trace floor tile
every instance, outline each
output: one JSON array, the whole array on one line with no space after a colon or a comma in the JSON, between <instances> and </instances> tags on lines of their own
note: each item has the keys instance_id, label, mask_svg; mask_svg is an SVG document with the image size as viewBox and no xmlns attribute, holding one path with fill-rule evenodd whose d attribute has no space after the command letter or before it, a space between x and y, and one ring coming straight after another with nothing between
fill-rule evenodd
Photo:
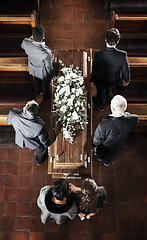
<instances>
[{"instance_id":1,"label":"floor tile","mask_svg":"<svg viewBox=\"0 0 147 240\"><path fill-rule=\"evenodd\" d=\"M9 240L7 239L11 240L14 240L15 238L15 232L10 232L6 231L8 232L2 232L0 236L1 236L1 240Z\"/></svg>"},{"instance_id":2,"label":"floor tile","mask_svg":"<svg viewBox=\"0 0 147 240\"><path fill-rule=\"evenodd\" d=\"M30 201L31 198L32 188L30 187L25 186L25 187L20 186L18 189L18 201Z\"/></svg>"},{"instance_id":3,"label":"floor tile","mask_svg":"<svg viewBox=\"0 0 147 240\"><path fill-rule=\"evenodd\" d=\"M18 186L22 188L25 187L23 188L27 187L31 187L32 185L32 175L28 174L22 174L24 175L19 175L18 182Z\"/></svg>"},{"instance_id":4,"label":"floor tile","mask_svg":"<svg viewBox=\"0 0 147 240\"><path fill-rule=\"evenodd\" d=\"M39 217L37 216L38 217L34 216L31 218L31 225L30 230L31 232L35 232L39 231L39 232L44 230L44 225L41 221L40 216Z\"/></svg>"},{"instance_id":5,"label":"floor tile","mask_svg":"<svg viewBox=\"0 0 147 240\"><path fill-rule=\"evenodd\" d=\"M15 216L16 212L16 202L5 202L4 201L3 206L2 216Z\"/></svg>"},{"instance_id":6,"label":"floor tile","mask_svg":"<svg viewBox=\"0 0 147 240\"><path fill-rule=\"evenodd\" d=\"M29 232L16 232L15 236L15 240L29 240Z\"/></svg>"},{"instance_id":7,"label":"floor tile","mask_svg":"<svg viewBox=\"0 0 147 240\"><path fill-rule=\"evenodd\" d=\"M18 177L20 176L16 175L12 174L14 175L6 175L5 178L5 186L8 187L17 187L18 185L18 180L19 178Z\"/></svg>"},{"instance_id":8,"label":"floor tile","mask_svg":"<svg viewBox=\"0 0 147 240\"><path fill-rule=\"evenodd\" d=\"M16 213L17 216L26 216L24 217L28 216L31 216L31 205L30 201L28 202L17 202Z\"/></svg>"},{"instance_id":9,"label":"floor tile","mask_svg":"<svg viewBox=\"0 0 147 240\"><path fill-rule=\"evenodd\" d=\"M32 168L32 162L19 162L19 174L32 174L33 169Z\"/></svg>"},{"instance_id":10,"label":"floor tile","mask_svg":"<svg viewBox=\"0 0 147 240\"><path fill-rule=\"evenodd\" d=\"M15 222L16 224L15 216L2 216L2 228L1 226L2 231L14 231L15 229Z\"/></svg>"},{"instance_id":11,"label":"floor tile","mask_svg":"<svg viewBox=\"0 0 147 240\"><path fill-rule=\"evenodd\" d=\"M17 187L5 187L4 190L4 201L17 201L17 191L18 191Z\"/></svg>"},{"instance_id":12,"label":"floor tile","mask_svg":"<svg viewBox=\"0 0 147 240\"><path fill-rule=\"evenodd\" d=\"M31 218L32 217L17 217L16 220L17 221L16 228L17 231L29 231L30 230Z\"/></svg>"},{"instance_id":13,"label":"floor tile","mask_svg":"<svg viewBox=\"0 0 147 240\"><path fill-rule=\"evenodd\" d=\"M30 232L29 240L44 240L44 232Z\"/></svg>"},{"instance_id":14,"label":"floor tile","mask_svg":"<svg viewBox=\"0 0 147 240\"><path fill-rule=\"evenodd\" d=\"M18 174L19 170L18 171L19 167L19 162L17 161L6 161L5 164L5 174L14 174L12 175Z\"/></svg>"}]
</instances>

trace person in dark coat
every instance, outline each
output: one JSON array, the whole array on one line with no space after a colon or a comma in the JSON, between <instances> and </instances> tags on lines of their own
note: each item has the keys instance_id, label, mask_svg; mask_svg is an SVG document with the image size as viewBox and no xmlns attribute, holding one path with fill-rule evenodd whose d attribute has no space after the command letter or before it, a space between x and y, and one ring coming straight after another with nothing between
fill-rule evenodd
<instances>
[{"instance_id":1,"label":"person in dark coat","mask_svg":"<svg viewBox=\"0 0 147 240\"><path fill-rule=\"evenodd\" d=\"M97 158L100 161L104 161L104 166L108 166L118 151L123 145L128 135L132 128L133 128L137 125L138 121L138 117L136 114L132 114L125 112L125 111L127 107L127 102L125 98L119 95L116 95L111 101L111 108L112 114L110 114L101 121L98 125L95 131L93 141L93 145L95 149Z\"/></svg>"},{"instance_id":2,"label":"person in dark coat","mask_svg":"<svg viewBox=\"0 0 147 240\"><path fill-rule=\"evenodd\" d=\"M52 219L54 221L59 225L63 223L67 218L74 219L77 214L78 209L74 201L73 200L72 196L69 191L69 186L67 182L63 179L60 179L55 182L53 186L48 185L41 188L39 196L37 200L37 204L38 206L41 210L41 220L43 224L47 224L48 219Z\"/></svg>"},{"instance_id":3,"label":"person in dark coat","mask_svg":"<svg viewBox=\"0 0 147 240\"><path fill-rule=\"evenodd\" d=\"M80 187L76 187L74 184L70 183L69 184L70 189L74 200L75 201L77 206L78 206L78 216L79 216L81 220L88 219L89 219L97 213L101 211L103 209L104 205L105 201L106 203L107 194L104 187L102 186L98 186L94 180L92 179L87 178L82 182L82 186Z\"/></svg>"},{"instance_id":4,"label":"person in dark coat","mask_svg":"<svg viewBox=\"0 0 147 240\"><path fill-rule=\"evenodd\" d=\"M105 103L106 98L109 96L111 89L117 86L122 86L120 85L126 86L129 84L130 80L130 69L126 52L118 49L117 50L116 46L119 42L120 38L120 34L118 30L119 29L112 28L107 31L105 40L106 42L106 48L103 50L96 50L94 56L92 69L92 73L90 81L94 83L96 87L97 91L97 97L93 96L92 100L94 104L98 109L98 110L103 111ZM122 74L124 79L122 84L121 80L122 76Z\"/></svg>"},{"instance_id":5,"label":"person in dark coat","mask_svg":"<svg viewBox=\"0 0 147 240\"><path fill-rule=\"evenodd\" d=\"M38 164L40 164L46 160L48 156L48 148L50 144L50 140L48 134L45 123L44 122L38 115L39 106L38 103L33 100L27 103L23 109L13 108L9 111L9 114L7 120L8 124L13 126L13 127L15 131L15 142L18 146L22 148L25 147L31 149L35 149L36 151L36 159Z\"/></svg>"},{"instance_id":6,"label":"person in dark coat","mask_svg":"<svg viewBox=\"0 0 147 240\"><path fill-rule=\"evenodd\" d=\"M32 36L29 38L25 38L22 43L21 46L25 51L28 56L28 61L29 73L34 76L35 76L36 84L39 92L42 93L43 91L43 99L46 100L49 98L49 84L51 79L53 75L53 67L54 55L52 50L48 47L47 47L43 41L45 37L44 27L38 25L33 29Z\"/></svg>"}]
</instances>

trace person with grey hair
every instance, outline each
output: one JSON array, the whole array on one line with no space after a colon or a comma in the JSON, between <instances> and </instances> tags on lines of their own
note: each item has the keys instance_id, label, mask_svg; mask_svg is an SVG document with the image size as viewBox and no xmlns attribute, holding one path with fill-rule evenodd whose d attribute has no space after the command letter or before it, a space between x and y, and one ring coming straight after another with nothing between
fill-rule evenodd
<instances>
[{"instance_id":1,"label":"person with grey hair","mask_svg":"<svg viewBox=\"0 0 147 240\"><path fill-rule=\"evenodd\" d=\"M44 122L38 115L39 106L38 103L33 100L28 102L27 103L23 109L13 108L9 111L9 114L7 119L8 125L12 125L15 131L15 142L18 146L22 148L25 147L31 149L35 149L36 151L36 157L37 163L38 165L45 161L47 159L48 155L48 148L50 144L50 140L48 134L45 123Z\"/></svg>"},{"instance_id":2,"label":"person with grey hair","mask_svg":"<svg viewBox=\"0 0 147 240\"><path fill-rule=\"evenodd\" d=\"M118 151L123 145L128 135L132 128L133 128L137 125L138 121L138 116L135 114L131 114L125 111L127 107L127 102L126 100L123 96L117 95L111 100L111 110L112 114L110 114L101 121L98 125L95 131L93 141L93 145L96 156L99 161L103 161L105 166L108 166Z\"/></svg>"}]
</instances>

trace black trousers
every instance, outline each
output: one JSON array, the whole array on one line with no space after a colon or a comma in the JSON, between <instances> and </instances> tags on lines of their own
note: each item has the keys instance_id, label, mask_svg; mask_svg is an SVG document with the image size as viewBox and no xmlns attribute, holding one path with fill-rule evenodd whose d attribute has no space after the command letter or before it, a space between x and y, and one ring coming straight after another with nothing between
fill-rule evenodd
<instances>
[{"instance_id":1,"label":"black trousers","mask_svg":"<svg viewBox=\"0 0 147 240\"><path fill-rule=\"evenodd\" d=\"M104 109L104 107L106 99L110 94L111 87L107 88L99 87L101 86L96 86L97 90L97 105L99 108L100 109Z\"/></svg>"},{"instance_id":2,"label":"black trousers","mask_svg":"<svg viewBox=\"0 0 147 240\"><path fill-rule=\"evenodd\" d=\"M43 97L44 99L48 99L49 97L49 92L50 80L51 80L49 76L44 79L43 80L39 78L35 77L35 80L37 89L37 93L43 93Z\"/></svg>"},{"instance_id":3,"label":"black trousers","mask_svg":"<svg viewBox=\"0 0 147 240\"><path fill-rule=\"evenodd\" d=\"M45 146L40 146L40 147L36 149L36 159L38 164L40 164L46 160L48 156L48 148L43 147Z\"/></svg>"},{"instance_id":4,"label":"black trousers","mask_svg":"<svg viewBox=\"0 0 147 240\"><path fill-rule=\"evenodd\" d=\"M114 151L111 151L102 144L98 146L97 145L97 149L96 154L99 159L103 159L104 163L109 164L115 156L117 154L118 150Z\"/></svg>"}]
</instances>

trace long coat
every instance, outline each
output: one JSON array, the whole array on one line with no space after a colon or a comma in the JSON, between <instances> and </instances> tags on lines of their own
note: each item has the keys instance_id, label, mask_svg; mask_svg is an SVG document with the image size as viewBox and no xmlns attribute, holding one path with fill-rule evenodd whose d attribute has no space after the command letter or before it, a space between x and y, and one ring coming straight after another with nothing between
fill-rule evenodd
<instances>
[{"instance_id":1,"label":"long coat","mask_svg":"<svg viewBox=\"0 0 147 240\"><path fill-rule=\"evenodd\" d=\"M49 75L52 75L53 70L53 66L54 56L53 51L42 42L43 43L39 43L35 42L31 37L29 38L25 38L22 43L21 46L25 51L28 56L28 61L29 73L34 76L43 80L44 79Z\"/></svg>"},{"instance_id":2,"label":"long coat","mask_svg":"<svg viewBox=\"0 0 147 240\"><path fill-rule=\"evenodd\" d=\"M67 212L61 213L60 214L51 212L46 208L45 201L45 197L47 193L51 187L50 185L46 186L45 186L41 188L39 196L37 200L37 204L39 208L40 208L42 212L41 213L41 220L43 224L47 223L47 220L50 218L55 220L56 224L60 225L61 224L68 218L73 219L74 219L77 214L78 210L76 205L74 201L73 200L73 204L72 206Z\"/></svg>"}]
</instances>

